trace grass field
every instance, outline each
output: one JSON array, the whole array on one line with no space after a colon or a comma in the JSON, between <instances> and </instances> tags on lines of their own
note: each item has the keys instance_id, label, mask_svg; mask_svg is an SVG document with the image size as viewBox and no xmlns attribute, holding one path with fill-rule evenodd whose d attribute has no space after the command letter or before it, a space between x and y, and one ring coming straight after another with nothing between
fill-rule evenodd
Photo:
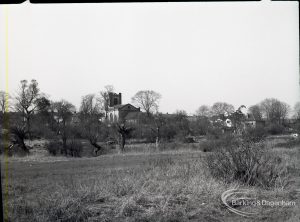
<instances>
[{"instance_id":1,"label":"grass field","mask_svg":"<svg viewBox=\"0 0 300 222\"><path fill-rule=\"evenodd\" d=\"M140 153L136 147L130 152L123 154L112 153L96 157L68 158L64 157L49 157L41 145L31 150L31 155L27 157L9 157L8 162L8 178L1 178L8 181L8 199L4 201L8 205L9 221L161 221L207 221L212 222L223 221L227 222L252 221L285 221L292 222L300 221L300 195L298 191L300 183L300 166L299 162L300 156L299 147L290 148L278 147L271 149L283 157L288 167L291 177L291 183L284 189L279 187L268 190L255 187L246 187L235 182L225 184L211 176L204 163L204 157L209 154L193 148L188 148L165 151L155 151L151 148L146 148ZM231 188L246 188L255 192L257 197L272 201L281 200L297 202L295 206L284 207L280 206L267 206L260 209L260 213L250 218L243 217L229 211L221 201L221 194ZM272 146L277 142L273 140L268 145ZM4 168L2 155L2 169Z\"/></svg>"}]
</instances>

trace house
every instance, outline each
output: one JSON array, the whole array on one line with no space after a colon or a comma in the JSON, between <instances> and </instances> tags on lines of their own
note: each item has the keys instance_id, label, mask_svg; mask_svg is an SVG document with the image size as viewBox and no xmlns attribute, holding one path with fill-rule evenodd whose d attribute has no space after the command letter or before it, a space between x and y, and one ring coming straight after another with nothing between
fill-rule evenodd
<instances>
[{"instance_id":1,"label":"house","mask_svg":"<svg viewBox=\"0 0 300 222\"><path fill-rule=\"evenodd\" d=\"M109 122L114 122L127 120L125 117L129 114L131 114L131 116L127 118L132 119L132 117L135 115L130 113L138 113L140 112L140 108L138 108L128 103L126 104L121 104L122 102L122 96L120 92L119 94L113 93L109 93L109 103L107 115L107 118Z\"/></svg>"},{"instance_id":2,"label":"house","mask_svg":"<svg viewBox=\"0 0 300 222\"><path fill-rule=\"evenodd\" d=\"M136 108L136 107L128 103L128 104L121 105L117 105L112 107L109 107L108 114L108 120L111 122L115 122L121 120L125 120L125 118L128 114L132 113L136 113L140 112L140 108Z\"/></svg>"},{"instance_id":3,"label":"house","mask_svg":"<svg viewBox=\"0 0 300 222\"><path fill-rule=\"evenodd\" d=\"M245 125L245 127L256 127L256 122L257 122L252 114L247 113L246 117L243 121Z\"/></svg>"},{"instance_id":4,"label":"house","mask_svg":"<svg viewBox=\"0 0 300 222\"><path fill-rule=\"evenodd\" d=\"M261 123L255 119L253 115L246 112L242 112L239 108L239 110L233 113L231 113L227 115L223 114L215 116L210 117L210 121L213 126L222 128L223 131L229 131L233 132L240 133L244 131L248 128L253 128L257 126L257 122ZM246 106L240 106L243 108Z\"/></svg>"}]
</instances>

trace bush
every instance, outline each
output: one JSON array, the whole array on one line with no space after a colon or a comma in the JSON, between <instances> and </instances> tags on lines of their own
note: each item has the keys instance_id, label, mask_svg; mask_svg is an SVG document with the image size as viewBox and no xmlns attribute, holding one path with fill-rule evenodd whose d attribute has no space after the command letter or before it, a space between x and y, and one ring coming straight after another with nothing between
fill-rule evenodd
<instances>
[{"instance_id":1,"label":"bush","mask_svg":"<svg viewBox=\"0 0 300 222\"><path fill-rule=\"evenodd\" d=\"M259 142L265 139L267 135L267 132L265 128L261 126L257 126L253 128L248 128L245 133L244 135L243 133L243 138L245 141L252 142Z\"/></svg>"},{"instance_id":2,"label":"bush","mask_svg":"<svg viewBox=\"0 0 300 222\"><path fill-rule=\"evenodd\" d=\"M300 121L299 119L293 127L292 126L293 131L297 131L295 132L300 133Z\"/></svg>"},{"instance_id":3,"label":"bush","mask_svg":"<svg viewBox=\"0 0 300 222\"><path fill-rule=\"evenodd\" d=\"M186 136L185 138L184 136L183 142L186 143L195 143L196 142L193 136Z\"/></svg>"},{"instance_id":4,"label":"bush","mask_svg":"<svg viewBox=\"0 0 300 222\"><path fill-rule=\"evenodd\" d=\"M208 131L208 137L213 139L217 139L221 138L223 134L223 130L219 127L211 127L213 128L209 128Z\"/></svg>"},{"instance_id":5,"label":"bush","mask_svg":"<svg viewBox=\"0 0 300 222\"><path fill-rule=\"evenodd\" d=\"M228 147L238 143L238 137L237 139L234 135L228 134L226 134L221 136L217 139L212 138L214 137L208 137L208 139L207 140L202 142L200 146L204 152L210 152L214 150L216 150L222 147Z\"/></svg>"},{"instance_id":6,"label":"bush","mask_svg":"<svg viewBox=\"0 0 300 222\"><path fill-rule=\"evenodd\" d=\"M67 149L69 154L73 157L81 157L82 152L83 148L83 147L80 141L73 139L67 144Z\"/></svg>"},{"instance_id":7,"label":"bush","mask_svg":"<svg viewBox=\"0 0 300 222\"><path fill-rule=\"evenodd\" d=\"M283 133L285 129L282 125L278 124L270 124L267 128L267 132L271 134L272 135L276 135L281 134Z\"/></svg>"},{"instance_id":8,"label":"bush","mask_svg":"<svg viewBox=\"0 0 300 222\"><path fill-rule=\"evenodd\" d=\"M145 139L147 143L148 142L155 142L155 138L156 138L155 132L151 127L146 125L141 125L143 126L139 126L132 132L131 137L135 139Z\"/></svg>"},{"instance_id":9,"label":"bush","mask_svg":"<svg viewBox=\"0 0 300 222\"><path fill-rule=\"evenodd\" d=\"M174 127L171 123L169 123L165 125L160 129L161 139L162 139L166 141L171 141L175 137L177 133L175 129L175 125Z\"/></svg>"},{"instance_id":10,"label":"bush","mask_svg":"<svg viewBox=\"0 0 300 222\"><path fill-rule=\"evenodd\" d=\"M73 139L71 141L67 143L67 154L73 157L80 157L82 153L83 147L80 141ZM63 144L59 141L58 140L54 140L45 144L45 147L49 154L55 156L62 152L63 148Z\"/></svg>"},{"instance_id":11,"label":"bush","mask_svg":"<svg viewBox=\"0 0 300 222\"><path fill-rule=\"evenodd\" d=\"M49 154L55 156L61 151L62 147L62 143L58 141L54 140L55 141L51 141L45 144L45 147Z\"/></svg>"},{"instance_id":12,"label":"bush","mask_svg":"<svg viewBox=\"0 0 300 222\"><path fill-rule=\"evenodd\" d=\"M262 144L258 144L241 142L238 146L232 146L224 147L211 154L206 157L206 164L211 174L216 178L221 179L227 182L237 181L247 185L256 186L260 186L265 188L278 186L283 187L287 185L287 170L282 161L281 157L272 155L263 148Z\"/></svg>"}]
</instances>

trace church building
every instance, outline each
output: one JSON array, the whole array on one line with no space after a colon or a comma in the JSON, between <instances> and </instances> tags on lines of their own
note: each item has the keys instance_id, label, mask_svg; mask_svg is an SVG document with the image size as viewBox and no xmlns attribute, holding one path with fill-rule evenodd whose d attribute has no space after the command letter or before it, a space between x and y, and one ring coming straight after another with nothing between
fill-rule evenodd
<instances>
[{"instance_id":1,"label":"church building","mask_svg":"<svg viewBox=\"0 0 300 222\"><path fill-rule=\"evenodd\" d=\"M109 98L108 117L108 121L112 122L123 121L125 120L127 115L130 113L136 113L140 112L140 108L138 108L128 103L129 104L122 104L122 94L120 93L109 93Z\"/></svg>"}]
</instances>

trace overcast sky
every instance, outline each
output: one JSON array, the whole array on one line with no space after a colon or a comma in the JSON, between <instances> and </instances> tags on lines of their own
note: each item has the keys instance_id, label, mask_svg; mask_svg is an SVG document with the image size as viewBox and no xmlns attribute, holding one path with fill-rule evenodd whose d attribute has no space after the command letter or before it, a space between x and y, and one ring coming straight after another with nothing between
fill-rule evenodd
<instances>
[{"instance_id":1,"label":"overcast sky","mask_svg":"<svg viewBox=\"0 0 300 222\"><path fill-rule=\"evenodd\" d=\"M9 91L13 94L17 89L21 79L36 79L42 91L48 94L52 100L66 99L78 107L82 96L91 93L98 93L105 85L112 84L118 92L123 92L123 103L130 103L133 95L140 90L150 89L161 93L160 111L170 113L182 108L192 114L202 104L212 105L215 101L223 101L233 104L236 108L243 104L247 106L255 104L268 97L274 97L293 105L299 100L299 39L298 2L265 2L215 3L154 3L88 4L32 4L28 3L8 6L8 17ZM0 8L0 59L1 89L5 89L5 10L3 4Z\"/></svg>"}]
</instances>

